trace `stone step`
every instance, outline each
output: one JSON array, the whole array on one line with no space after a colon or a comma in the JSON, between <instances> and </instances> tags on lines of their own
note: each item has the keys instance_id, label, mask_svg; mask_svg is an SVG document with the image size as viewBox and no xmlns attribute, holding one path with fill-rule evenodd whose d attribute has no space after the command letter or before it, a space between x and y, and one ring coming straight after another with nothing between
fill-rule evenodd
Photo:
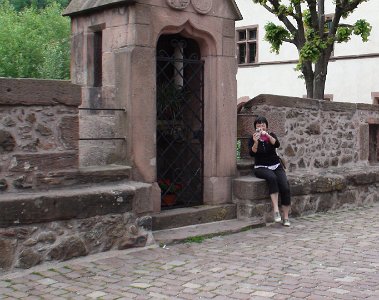
<instances>
[{"instance_id":1,"label":"stone step","mask_svg":"<svg viewBox=\"0 0 379 300\"><path fill-rule=\"evenodd\" d=\"M205 205L186 208L181 208L169 210L162 211L159 213L152 215L152 224L153 231L182 227L187 226L218 221L234 219L236 218L236 204L222 204L220 205Z\"/></svg>"},{"instance_id":2,"label":"stone step","mask_svg":"<svg viewBox=\"0 0 379 300\"><path fill-rule=\"evenodd\" d=\"M257 200L266 198L269 194L267 184L265 180L249 175L251 176L241 176L234 179L232 183L233 187L233 196L239 199L250 199Z\"/></svg>"},{"instance_id":3,"label":"stone step","mask_svg":"<svg viewBox=\"0 0 379 300\"><path fill-rule=\"evenodd\" d=\"M233 219L221 221L199 224L181 227L177 228L153 231L153 236L156 243L162 246L177 243L184 242L197 241L193 238L205 237L207 238L215 236L230 234L239 232L258 227L262 227L266 225L262 220L258 219L252 219L242 220Z\"/></svg>"},{"instance_id":4,"label":"stone step","mask_svg":"<svg viewBox=\"0 0 379 300\"><path fill-rule=\"evenodd\" d=\"M37 182L36 186L39 190L43 189L48 190L53 188L57 188L68 187L75 185L81 185L88 184L113 182L124 181L130 179L131 175L131 167L123 165L108 165L104 166L96 166L82 167L78 169L67 170L63 170L58 172L50 173L37 176Z\"/></svg>"},{"instance_id":5,"label":"stone step","mask_svg":"<svg viewBox=\"0 0 379 300\"><path fill-rule=\"evenodd\" d=\"M58 189L42 192L18 193L9 193L0 195L0 227L28 224L48 222L60 220L83 219L95 216L111 214L120 214L138 209L144 199L147 199L150 192L151 185L146 183L127 181L124 182L71 186L70 189Z\"/></svg>"},{"instance_id":6,"label":"stone step","mask_svg":"<svg viewBox=\"0 0 379 300\"><path fill-rule=\"evenodd\" d=\"M108 165L104 166L93 166L83 167L79 168L79 173L80 179L77 181L80 183L99 183L119 181L129 179L131 178L131 173L132 169L130 166L122 165Z\"/></svg>"},{"instance_id":7,"label":"stone step","mask_svg":"<svg viewBox=\"0 0 379 300\"><path fill-rule=\"evenodd\" d=\"M262 220L262 222L269 222L273 221L271 210L272 210L270 198L267 184L265 180L258 178L254 176L242 176L234 179L232 183L233 191L233 201L236 205L237 217L240 220L254 218Z\"/></svg>"},{"instance_id":8,"label":"stone step","mask_svg":"<svg viewBox=\"0 0 379 300\"><path fill-rule=\"evenodd\" d=\"M251 175L252 173L252 166L254 162L254 158L250 158L252 159L238 159L237 162L237 177Z\"/></svg>"}]
</instances>

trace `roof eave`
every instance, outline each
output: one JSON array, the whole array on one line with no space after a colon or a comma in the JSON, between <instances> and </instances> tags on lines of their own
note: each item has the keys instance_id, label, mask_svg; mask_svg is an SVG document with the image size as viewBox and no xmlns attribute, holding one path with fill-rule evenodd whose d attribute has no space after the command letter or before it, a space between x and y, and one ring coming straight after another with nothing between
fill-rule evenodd
<instances>
[{"instance_id":1,"label":"roof eave","mask_svg":"<svg viewBox=\"0 0 379 300\"><path fill-rule=\"evenodd\" d=\"M237 18L234 20L239 21L243 19L243 17L235 1L236 0L232 0L232 3L237 14Z\"/></svg>"},{"instance_id":2,"label":"roof eave","mask_svg":"<svg viewBox=\"0 0 379 300\"><path fill-rule=\"evenodd\" d=\"M97 10L101 10L105 8L109 8L122 6L134 4L137 0L116 0L108 2L104 1L102 5L100 0L100 4L93 6L87 4L90 2L86 2L79 8L75 7L74 2L79 0L73 0L64 11L62 15L71 17L79 15L87 14Z\"/></svg>"}]
</instances>

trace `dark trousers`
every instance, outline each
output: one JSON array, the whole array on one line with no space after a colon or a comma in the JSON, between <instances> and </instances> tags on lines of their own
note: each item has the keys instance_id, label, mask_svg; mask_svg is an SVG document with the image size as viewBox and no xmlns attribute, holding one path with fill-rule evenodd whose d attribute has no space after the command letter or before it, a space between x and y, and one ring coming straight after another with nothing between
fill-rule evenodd
<instances>
[{"instance_id":1,"label":"dark trousers","mask_svg":"<svg viewBox=\"0 0 379 300\"><path fill-rule=\"evenodd\" d=\"M285 171L280 165L277 169L273 170L266 168L255 168L254 171L256 177L263 179L267 181L270 194L279 193L281 202L281 205L288 206L291 204L291 200L290 189L287 177Z\"/></svg>"}]
</instances>

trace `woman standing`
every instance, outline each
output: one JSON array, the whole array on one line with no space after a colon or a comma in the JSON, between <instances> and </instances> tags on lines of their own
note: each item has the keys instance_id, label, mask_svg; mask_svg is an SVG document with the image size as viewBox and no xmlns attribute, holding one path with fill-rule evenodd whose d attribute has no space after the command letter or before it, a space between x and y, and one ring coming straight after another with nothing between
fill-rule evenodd
<instances>
[{"instance_id":1,"label":"woman standing","mask_svg":"<svg viewBox=\"0 0 379 300\"><path fill-rule=\"evenodd\" d=\"M280 214L278 201L280 193L281 204L283 213L283 226L290 226L289 216L288 216L290 208L291 202L290 190L288 180L285 171L282 166L279 158L276 152L276 148L280 147L280 143L276 135L272 132L268 132L268 122L266 118L262 116L258 116L254 122L254 127L256 131L249 140L249 150L251 156L255 157L255 161L254 172L256 177L267 180L271 200L273 205L274 217L275 222L282 222L282 218Z\"/></svg>"}]
</instances>

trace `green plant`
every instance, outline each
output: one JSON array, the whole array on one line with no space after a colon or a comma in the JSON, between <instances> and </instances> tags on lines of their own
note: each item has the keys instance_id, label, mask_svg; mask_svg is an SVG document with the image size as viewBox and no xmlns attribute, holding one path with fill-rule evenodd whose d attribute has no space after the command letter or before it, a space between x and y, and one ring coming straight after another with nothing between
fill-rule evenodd
<instances>
[{"instance_id":1,"label":"green plant","mask_svg":"<svg viewBox=\"0 0 379 300\"><path fill-rule=\"evenodd\" d=\"M184 242L187 243L201 243L206 239L208 238L205 236L193 236L195 237L190 237L186 238Z\"/></svg>"},{"instance_id":2,"label":"green plant","mask_svg":"<svg viewBox=\"0 0 379 300\"><path fill-rule=\"evenodd\" d=\"M162 194L176 194L183 189L183 185L180 183L175 183L170 181L172 180L168 179L159 179L158 182L159 186L161 190Z\"/></svg>"},{"instance_id":3,"label":"green plant","mask_svg":"<svg viewBox=\"0 0 379 300\"><path fill-rule=\"evenodd\" d=\"M241 140L237 140L236 147L236 155L237 159L241 159Z\"/></svg>"},{"instance_id":4,"label":"green plant","mask_svg":"<svg viewBox=\"0 0 379 300\"><path fill-rule=\"evenodd\" d=\"M62 7L54 1L50 1L48 5L43 9L38 9L34 6L26 7L21 11L16 11L9 0L0 1L0 23L1 27L0 34L0 77L27 78L64 79L69 79L70 75L70 18L62 16Z\"/></svg>"},{"instance_id":5,"label":"green plant","mask_svg":"<svg viewBox=\"0 0 379 300\"><path fill-rule=\"evenodd\" d=\"M187 94L182 86L177 85L172 83L165 83L158 86L157 95L157 111L158 119L165 120L178 120L182 119L182 112L181 110Z\"/></svg>"}]
</instances>

